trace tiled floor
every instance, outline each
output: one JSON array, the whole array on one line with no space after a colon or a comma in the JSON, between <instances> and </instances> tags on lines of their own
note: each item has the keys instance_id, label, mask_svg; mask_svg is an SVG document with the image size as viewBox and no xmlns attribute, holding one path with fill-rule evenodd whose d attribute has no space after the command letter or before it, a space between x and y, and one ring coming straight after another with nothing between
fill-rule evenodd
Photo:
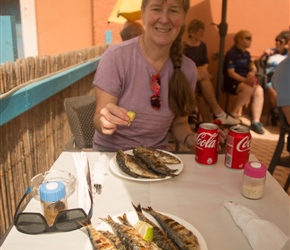
<instances>
[{"instance_id":1,"label":"tiled floor","mask_svg":"<svg viewBox=\"0 0 290 250\"><path fill-rule=\"evenodd\" d=\"M266 116L263 116L261 120L264 125L265 133L262 135L257 134L251 130L252 139L251 146L251 154L254 154L258 160L262 162L267 166L269 166L271 160L275 150L279 136L279 126L266 125ZM273 175L275 179L279 182L282 187L284 187L286 181L290 173L290 169L279 166L277 166ZM242 120L244 124L249 125L250 121L247 118L243 117ZM289 152L286 151L286 145L283 151L282 156L289 156ZM189 150L182 145L180 145L180 151L185 151ZM169 145L173 151L174 149L174 144ZM290 196L290 187L287 192Z\"/></svg>"}]
</instances>

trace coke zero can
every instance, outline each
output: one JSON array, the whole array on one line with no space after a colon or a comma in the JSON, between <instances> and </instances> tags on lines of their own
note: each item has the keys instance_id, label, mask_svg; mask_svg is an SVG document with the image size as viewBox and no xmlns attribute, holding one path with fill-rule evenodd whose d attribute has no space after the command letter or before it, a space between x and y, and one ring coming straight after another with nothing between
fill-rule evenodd
<instances>
[{"instance_id":1,"label":"coke zero can","mask_svg":"<svg viewBox=\"0 0 290 250\"><path fill-rule=\"evenodd\" d=\"M218 127L216 124L206 123L201 123L197 131L196 146L196 151L195 158L196 162L201 163L199 164L210 165L214 164L217 162L218 150L218 142L219 132Z\"/></svg>"},{"instance_id":2,"label":"coke zero can","mask_svg":"<svg viewBox=\"0 0 290 250\"><path fill-rule=\"evenodd\" d=\"M225 165L230 168L237 169L243 169L245 164L248 162L250 152L251 136L249 128L245 126L241 125L238 125L231 127L227 137L226 149L225 160Z\"/></svg>"}]
</instances>

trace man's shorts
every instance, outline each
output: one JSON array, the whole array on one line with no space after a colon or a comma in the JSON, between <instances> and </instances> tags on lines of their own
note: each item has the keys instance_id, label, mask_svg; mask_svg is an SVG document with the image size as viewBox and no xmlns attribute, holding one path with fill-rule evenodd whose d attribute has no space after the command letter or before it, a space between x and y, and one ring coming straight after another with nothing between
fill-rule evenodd
<instances>
[{"instance_id":1,"label":"man's shorts","mask_svg":"<svg viewBox=\"0 0 290 250\"><path fill-rule=\"evenodd\" d=\"M225 79L224 80L224 90L230 93L230 94L235 95L237 94L237 90L238 86L240 83L240 82L235 80L231 78L227 78Z\"/></svg>"}]
</instances>

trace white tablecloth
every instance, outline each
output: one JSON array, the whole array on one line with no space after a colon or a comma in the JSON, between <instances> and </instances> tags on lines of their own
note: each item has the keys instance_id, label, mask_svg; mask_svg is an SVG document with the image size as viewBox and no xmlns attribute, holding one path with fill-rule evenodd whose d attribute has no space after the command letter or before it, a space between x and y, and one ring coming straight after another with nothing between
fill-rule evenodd
<instances>
[{"instance_id":1,"label":"white tablecloth","mask_svg":"<svg viewBox=\"0 0 290 250\"><path fill-rule=\"evenodd\" d=\"M268 172L264 196L259 200L251 200L245 198L240 194L243 171L230 169L224 166L224 155L219 155L217 164L212 166L203 166L196 163L193 155L180 155L180 156L184 164L184 168L179 176L168 180L156 182L140 182L128 180L118 177L111 172L106 176L102 194L95 197L95 201L92 222L95 227L102 222L99 217L113 216L129 211L134 211L131 202L136 204L140 203L143 207L151 206L156 210L177 216L193 225L203 235L209 250L250 250L251 248L247 240L223 205L223 201L228 200L234 201L251 209L262 219L268 220L276 224L285 234L289 236L289 206L289 197L275 179ZM38 249L46 250L55 249L84 249L88 239L86 234L81 230L64 233L54 233L39 235L28 235L18 232L14 226L3 243L1 250ZM61 169L75 173L75 169L71 152L63 152L51 168ZM40 202L32 199L25 211L40 211ZM96 153L88 152L87 154L92 167L96 159ZM70 207L74 206L76 198L73 194L68 201ZM106 153L111 159L115 153ZM289 241L283 249L289 249ZM255 157L251 155L250 160L255 160Z\"/></svg>"}]
</instances>

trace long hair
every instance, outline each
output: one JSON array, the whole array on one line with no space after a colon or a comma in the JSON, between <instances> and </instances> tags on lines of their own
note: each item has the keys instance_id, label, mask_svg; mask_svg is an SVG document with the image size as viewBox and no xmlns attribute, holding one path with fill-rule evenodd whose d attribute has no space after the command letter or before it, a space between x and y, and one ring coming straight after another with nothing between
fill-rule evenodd
<instances>
[{"instance_id":1,"label":"long hair","mask_svg":"<svg viewBox=\"0 0 290 250\"><path fill-rule=\"evenodd\" d=\"M182 42L182 36L185 30L185 24L181 29L178 36L174 41L170 49L170 56L173 63L174 71L169 83L169 94L168 98L169 102L169 106L174 113L179 116L184 116L188 115L195 101L194 96L187 79L185 75L181 69L183 53ZM180 0L182 6L185 13L185 15L188 11L190 6L190 0ZM143 0L141 6L144 10L148 3L148 0Z\"/></svg>"},{"instance_id":2,"label":"long hair","mask_svg":"<svg viewBox=\"0 0 290 250\"><path fill-rule=\"evenodd\" d=\"M183 116L188 115L194 102L195 102L193 93L191 88L185 75L181 69L183 52L182 43L182 36L185 30L185 26L183 26L178 36L173 43L170 50L170 56L174 66L174 71L169 83L169 105L171 109L176 115Z\"/></svg>"}]
</instances>

